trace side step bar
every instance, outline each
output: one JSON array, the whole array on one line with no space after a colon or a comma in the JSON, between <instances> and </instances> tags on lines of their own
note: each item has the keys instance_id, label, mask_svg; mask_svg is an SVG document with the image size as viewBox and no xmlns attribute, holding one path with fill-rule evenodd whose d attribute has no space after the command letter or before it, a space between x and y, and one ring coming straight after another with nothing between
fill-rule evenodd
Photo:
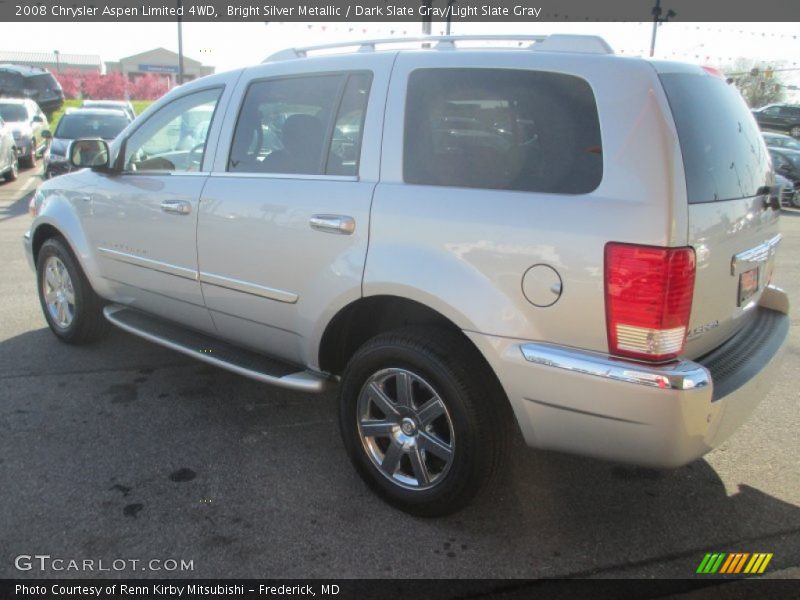
<instances>
[{"instance_id":1,"label":"side step bar","mask_svg":"<svg viewBox=\"0 0 800 600\"><path fill-rule=\"evenodd\" d=\"M324 391L331 381L324 376L307 370L298 372L297 367L252 351L236 347L228 343L200 333L189 330L136 310L120 305L109 305L104 308L104 315L114 325L132 334L213 365L262 382L294 390L317 393Z\"/></svg>"}]
</instances>

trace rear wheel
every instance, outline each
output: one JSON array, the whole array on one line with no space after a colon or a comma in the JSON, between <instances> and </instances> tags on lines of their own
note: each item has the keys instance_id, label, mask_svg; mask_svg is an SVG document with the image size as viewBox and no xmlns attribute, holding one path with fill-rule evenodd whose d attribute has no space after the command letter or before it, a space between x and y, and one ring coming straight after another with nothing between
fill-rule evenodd
<instances>
[{"instance_id":1,"label":"rear wheel","mask_svg":"<svg viewBox=\"0 0 800 600\"><path fill-rule=\"evenodd\" d=\"M34 138L31 142L29 152L25 156L20 158L21 164L26 168L31 168L35 167L36 161L36 142Z\"/></svg>"},{"instance_id":2,"label":"rear wheel","mask_svg":"<svg viewBox=\"0 0 800 600\"><path fill-rule=\"evenodd\" d=\"M800 125L799 125L792 127L790 130L790 135L796 138L800 138Z\"/></svg>"},{"instance_id":3,"label":"rear wheel","mask_svg":"<svg viewBox=\"0 0 800 600\"><path fill-rule=\"evenodd\" d=\"M340 428L346 448L357 470L370 487L391 504L409 513L421 516L434 516L452 513L466 505L498 470L506 439L504 413L492 386L486 384L492 377L474 349L460 336L443 330L423 330L415 328L379 335L358 350L345 370L340 393Z\"/></svg>"},{"instance_id":4,"label":"rear wheel","mask_svg":"<svg viewBox=\"0 0 800 600\"><path fill-rule=\"evenodd\" d=\"M87 343L97 339L107 332L109 324L102 314L102 300L94 292L80 266L65 242L60 238L51 238L44 242L37 256L38 291L43 313L52 332L62 341L73 344Z\"/></svg>"}]
</instances>

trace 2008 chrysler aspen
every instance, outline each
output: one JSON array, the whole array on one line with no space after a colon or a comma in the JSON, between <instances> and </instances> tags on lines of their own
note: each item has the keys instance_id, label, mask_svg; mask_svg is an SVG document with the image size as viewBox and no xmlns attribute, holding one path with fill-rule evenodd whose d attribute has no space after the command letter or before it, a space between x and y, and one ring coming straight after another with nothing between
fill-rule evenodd
<instances>
[{"instance_id":1,"label":"2008 chrysler aspen","mask_svg":"<svg viewBox=\"0 0 800 600\"><path fill-rule=\"evenodd\" d=\"M43 313L56 337L74 344L95 340L111 323L136 335L257 380L310 393L339 385L341 437L355 466L370 486L392 504L414 514L441 515L465 505L497 469L515 422L529 446L658 467L675 467L697 459L727 438L768 392L789 327L787 294L771 284L775 253L781 239L771 163L756 124L738 92L714 71L691 65L616 56L602 39L589 36L505 38L449 38L377 41L283 51L257 66L200 79L174 89L144 112L110 146L101 140L75 140L70 149L71 163L82 170L45 182L31 201L34 218L24 242L36 274Z\"/></svg>"}]
</instances>

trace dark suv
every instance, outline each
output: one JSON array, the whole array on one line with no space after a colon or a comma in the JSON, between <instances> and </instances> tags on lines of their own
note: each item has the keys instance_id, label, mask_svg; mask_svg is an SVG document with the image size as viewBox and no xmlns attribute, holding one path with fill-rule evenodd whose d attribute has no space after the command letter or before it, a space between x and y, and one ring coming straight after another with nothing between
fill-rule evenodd
<instances>
[{"instance_id":1,"label":"dark suv","mask_svg":"<svg viewBox=\"0 0 800 600\"><path fill-rule=\"evenodd\" d=\"M19 98L28 98L34 100L49 119L55 111L59 110L64 105L64 94L60 85L54 76L45 68L7 64L0 64L0 97Z\"/></svg>"},{"instance_id":2,"label":"dark suv","mask_svg":"<svg viewBox=\"0 0 800 600\"><path fill-rule=\"evenodd\" d=\"M796 105L778 104L772 104L753 110L753 114L757 122L762 129L767 129L785 132L796 138L800 138L800 106Z\"/></svg>"}]
</instances>

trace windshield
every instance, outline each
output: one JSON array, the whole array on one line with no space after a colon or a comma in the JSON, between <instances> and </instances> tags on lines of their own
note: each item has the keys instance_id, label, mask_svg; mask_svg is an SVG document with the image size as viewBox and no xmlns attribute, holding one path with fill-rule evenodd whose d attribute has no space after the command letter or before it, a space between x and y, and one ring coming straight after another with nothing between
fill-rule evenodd
<instances>
[{"instance_id":1,"label":"windshield","mask_svg":"<svg viewBox=\"0 0 800 600\"><path fill-rule=\"evenodd\" d=\"M793 165L796 170L800 170L800 152L796 153L791 153L787 152L782 154L782 158L783 157Z\"/></svg>"},{"instance_id":2,"label":"windshield","mask_svg":"<svg viewBox=\"0 0 800 600\"><path fill-rule=\"evenodd\" d=\"M689 203L699 203L751 197L768 182L770 163L763 139L754 118L738 91L722 79L704 74L669 73L660 75L676 125L683 159Z\"/></svg>"},{"instance_id":3,"label":"windshield","mask_svg":"<svg viewBox=\"0 0 800 600\"><path fill-rule=\"evenodd\" d=\"M83 137L98 137L103 139L110 140L117 136L128 124L128 120L120 115L89 115L76 113L63 116L59 122L53 137L64 139L75 139Z\"/></svg>"},{"instance_id":4,"label":"windshield","mask_svg":"<svg viewBox=\"0 0 800 600\"><path fill-rule=\"evenodd\" d=\"M27 111L23 105L19 104L0 104L0 115L6 122L14 122L27 121Z\"/></svg>"}]
</instances>

